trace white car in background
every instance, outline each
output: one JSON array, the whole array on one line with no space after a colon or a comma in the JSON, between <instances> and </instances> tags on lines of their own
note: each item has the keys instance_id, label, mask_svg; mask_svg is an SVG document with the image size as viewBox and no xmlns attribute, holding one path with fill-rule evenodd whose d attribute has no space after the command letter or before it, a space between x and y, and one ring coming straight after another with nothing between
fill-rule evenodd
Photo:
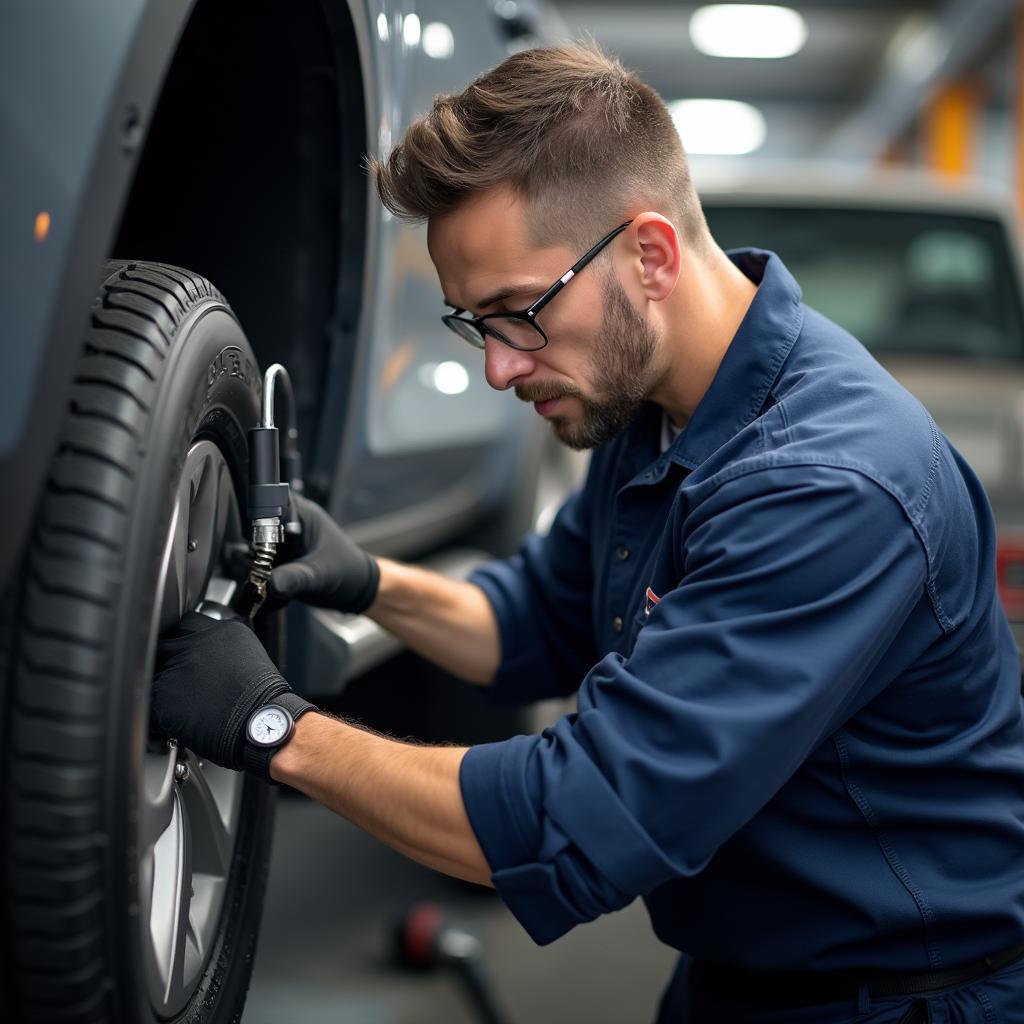
<instances>
[{"instance_id":1,"label":"white car in background","mask_svg":"<svg viewBox=\"0 0 1024 1024\"><path fill-rule=\"evenodd\" d=\"M993 507L998 531L997 576L1001 599L1020 647L1024 642L1024 314L1022 269L1015 211L1007 198L979 186L953 187L917 174L893 174L858 180L846 175L762 173L742 180L724 178L697 182L711 232L724 249L756 245L777 252L802 287L805 302L851 332L928 408L940 428L980 476Z\"/></svg>"}]
</instances>

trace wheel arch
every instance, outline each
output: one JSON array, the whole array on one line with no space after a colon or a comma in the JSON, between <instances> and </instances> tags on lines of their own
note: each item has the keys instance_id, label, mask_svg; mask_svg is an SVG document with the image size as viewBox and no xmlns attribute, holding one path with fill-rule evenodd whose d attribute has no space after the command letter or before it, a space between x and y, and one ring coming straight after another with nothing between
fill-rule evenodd
<instances>
[{"instance_id":1,"label":"wheel arch","mask_svg":"<svg viewBox=\"0 0 1024 1024\"><path fill-rule=\"evenodd\" d=\"M180 235L175 252L157 251L167 220L153 220L151 146L162 143L175 126L159 125L166 86L182 79L177 66L192 25L215 7L242 12L250 7L236 0L99 0L54 14L49 3L17 0L0 33L0 76L12 162L11 187L0 200L0 211L17 230L0 233L0 265L13 270L0 279L0 307L15 311L0 389L0 478L18 501L9 503L0 537L0 583L10 579L27 536L51 453L105 259L112 255L174 261L207 274L224 289L243 317L262 284L236 288L218 278L220 265L230 265L230 250L212 259L195 223ZM337 110L346 176L336 187L347 192L337 220L332 279L320 283L319 307L303 306L306 326L318 320L352 321L359 316L367 216L367 186L361 170L368 125L364 74L366 33L357 29L366 19L360 6L307 0L300 7L321 13L338 76ZM189 183L201 185L207 198L231 195L233 167L212 167ZM276 358L275 341L286 342L269 330L253 344L262 363ZM296 180L285 175L254 217L266 212ZM120 247L132 243L144 250L124 253ZM326 359L327 339L320 345L320 359ZM313 249L297 241L292 251ZM61 68L54 88L53 68ZM177 130L187 128L179 116Z\"/></svg>"},{"instance_id":2,"label":"wheel arch","mask_svg":"<svg viewBox=\"0 0 1024 1024\"><path fill-rule=\"evenodd\" d=\"M24 541L62 417L55 410L63 409L88 315L137 158L146 122L190 9L192 0L105 0L55 12L51 4L22 0L5 14L6 30L0 33L0 94L7 99L5 129L15 137L4 141L11 160L11 184L3 201L15 230L0 232L0 264L12 271L0 277L0 306L15 316L6 326L19 339L5 354L6 367L0 383L0 474L18 501L9 503L0 537L0 580L8 580ZM98 45L83 45L91 37Z\"/></svg>"}]
</instances>

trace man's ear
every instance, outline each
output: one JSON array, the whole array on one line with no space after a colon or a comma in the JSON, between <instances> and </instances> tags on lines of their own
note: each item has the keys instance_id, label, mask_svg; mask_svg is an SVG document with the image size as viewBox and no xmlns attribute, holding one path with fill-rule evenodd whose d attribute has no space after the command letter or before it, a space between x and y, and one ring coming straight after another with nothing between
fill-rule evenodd
<instances>
[{"instance_id":1,"label":"man's ear","mask_svg":"<svg viewBox=\"0 0 1024 1024\"><path fill-rule=\"evenodd\" d=\"M681 270L680 240L674 225L662 215L654 212L645 212L635 216L631 229L640 250L640 285L649 301L663 301L673 292Z\"/></svg>"}]
</instances>

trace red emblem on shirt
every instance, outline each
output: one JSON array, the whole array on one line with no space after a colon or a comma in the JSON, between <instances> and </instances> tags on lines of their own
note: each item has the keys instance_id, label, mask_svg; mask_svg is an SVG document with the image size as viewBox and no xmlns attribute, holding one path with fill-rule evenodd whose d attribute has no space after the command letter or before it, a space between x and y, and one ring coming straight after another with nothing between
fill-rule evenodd
<instances>
[{"instance_id":1,"label":"red emblem on shirt","mask_svg":"<svg viewBox=\"0 0 1024 1024\"><path fill-rule=\"evenodd\" d=\"M645 594L645 616L648 616L655 606L659 603L661 599L653 590L650 586L647 586Z\"/></svg>"}]
</instances>

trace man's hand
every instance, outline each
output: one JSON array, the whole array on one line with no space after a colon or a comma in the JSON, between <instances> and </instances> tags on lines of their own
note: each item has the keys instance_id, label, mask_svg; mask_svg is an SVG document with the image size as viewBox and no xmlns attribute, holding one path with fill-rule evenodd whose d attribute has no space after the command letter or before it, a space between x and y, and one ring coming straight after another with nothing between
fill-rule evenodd
<instances>
[{"instance_id":1,"label":"man's hand","mask_svg":"<svg viewBox=\"0 0 1024 1024\"><path fill-rule=\"evenodd\" d=\"M302 525L301 549L297 557L274 569L268 584L268 606L279 606L295 597L313 605L361 614L373 603L379 587L380 569L375 559L353 542L327 512L314 502L294 493L291 497Z\"/></svg>"},{"instance_id":2,"label":"man's hand","mask_svg":"<svg viewBox=\"0 0 1024 1024\"><path fill-rule=\"evenodd\" d=\"M197 613L188 613L172 633L160 641L157 653L157 673L152 689L151 720L156 731L171 736L203 758L227 768L241 769L246 722L255 709L291 691L287 682L282 678L256 636L247 624L239 620L218 621Z\"/></svg>"},{"instance_id":3,"label":"man's hand","mask_svg":"<svg viewBox=\"0 0 1024 1024\"><path fill-rule=\"evenodd\" d=\"M272 571L265 609L279 608L294 597L313 605L367 615L420 655L468 681L486 685L492 680L500 662L500 641L496 617L484 592L477 585L383 558L379 561L360 548L318 504L294 494L292 499L304 530L300 538L287 538L281 564Z\"/></svg>"}]
</instances>

